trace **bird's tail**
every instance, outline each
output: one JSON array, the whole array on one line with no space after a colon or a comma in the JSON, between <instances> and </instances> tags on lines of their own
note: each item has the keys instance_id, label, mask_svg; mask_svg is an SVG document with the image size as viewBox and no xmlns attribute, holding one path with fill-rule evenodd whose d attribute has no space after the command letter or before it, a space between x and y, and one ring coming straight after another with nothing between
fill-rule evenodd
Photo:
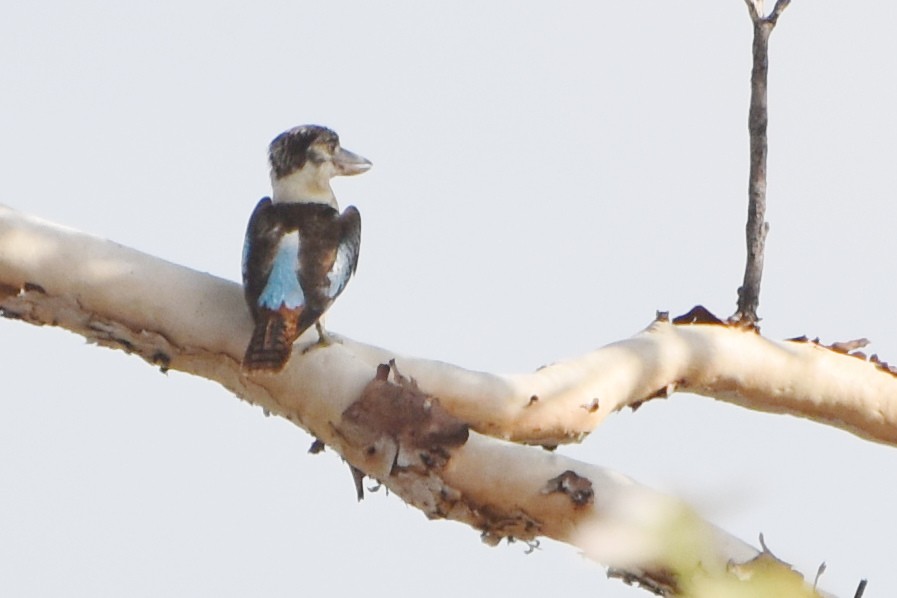
<instances>
[{"instance_id":1,"label":"bird's tail","mask_svg":"<svg viewBox=\"0 0 897 598\"><path fill-rule=\"evenodd\" d=\"M257 316L255 329L243 359L242 366L243 370L249 372L265 371L270 372L280 372L286 364L290 356L293 343L299 335L298 324L300 313L285 308L275 311L261 309Z\"/></svg>"}]
</instances>

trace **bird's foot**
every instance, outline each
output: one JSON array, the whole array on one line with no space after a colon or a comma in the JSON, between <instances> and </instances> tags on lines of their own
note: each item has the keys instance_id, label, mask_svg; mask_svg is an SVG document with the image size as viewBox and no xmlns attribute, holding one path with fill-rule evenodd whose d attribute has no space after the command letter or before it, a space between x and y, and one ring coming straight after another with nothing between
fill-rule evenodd
<instances>
[{"instance_id":1,"label":"bird's foot","mask_svg":"<svg viewBox=\"0 0 897 598\"><path fill-rule=\"evenodd\" d=\"M319 337L318 341L303 349L302 354L305 354L315 349L328 347L333 344L337 344L340 342L335 338L326 333L320 322L316 322L315 326Z\"/></svg>"}]
</instances>

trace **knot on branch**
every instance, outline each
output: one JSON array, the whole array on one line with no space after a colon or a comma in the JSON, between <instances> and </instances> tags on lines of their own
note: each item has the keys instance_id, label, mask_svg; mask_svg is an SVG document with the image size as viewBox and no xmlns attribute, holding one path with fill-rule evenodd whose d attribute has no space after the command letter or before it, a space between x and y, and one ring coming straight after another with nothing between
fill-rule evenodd
<instances>
[{"instance_id":1,"label":"knot on branch","mask_svg":"<svg viewBox=\"0 0 897 598\"><path fill-rule=\"evenodd\" d=\"M358 463L366 472L379 476L390 476L402 469L414 469L423 473L433 469L441 469L449 461L450 449L466 444L469 433L468 425L451 414L441 406L438 399L419 390L415 382L400 375L394 363L378 365L376 377L365 387L360 398L342 413L339 432L349 446L361 452L364 463ZM388 378L392 370L396 382L390 382Z\"/></svg>"},{"instance_id":2,"label":"knot on branch","mask_svg":"<svg viewBox=\"0 0 897 598\"><path fill-rule=\"evenodd\" d=\"M592 504L594 501L594 493L592 481L582 476L571 470L567 470L558 476L549 480L542 490L542 494L562 493L568 496L576 507L580 507Z\"/></svg>"}]
</instances>

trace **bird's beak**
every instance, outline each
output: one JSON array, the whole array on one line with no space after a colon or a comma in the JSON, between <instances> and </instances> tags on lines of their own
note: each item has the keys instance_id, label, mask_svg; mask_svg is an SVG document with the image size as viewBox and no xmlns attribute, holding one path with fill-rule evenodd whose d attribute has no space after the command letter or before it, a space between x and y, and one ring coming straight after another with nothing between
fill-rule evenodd
<instances>
[{"instance_id":1,"label":"bird's beak","mask_svg":"<svg viewBox=\"0 0 897 598\"><path fill-rule=\"evenodd\" d=\"M340 147L333 157L333 162L337 168L338 174L346 176L359 174L365 172L371 168L372 164L370 161L363 157Z\"/></svg>"}]
</instances>

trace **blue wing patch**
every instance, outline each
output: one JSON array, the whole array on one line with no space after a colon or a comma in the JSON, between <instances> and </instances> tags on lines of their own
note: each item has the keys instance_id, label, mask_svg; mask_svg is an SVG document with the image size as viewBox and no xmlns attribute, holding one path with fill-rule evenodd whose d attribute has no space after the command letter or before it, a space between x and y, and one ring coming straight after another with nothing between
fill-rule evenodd
<instances>
[{"instance_id":1,"label":"blue wing patch","mask_svg":"<svg viewBox=\"0 0 897 598\"><path fill-rule=\"evenodd\" d=\"M305 297L298 279L300 241L299 232L295 231L285 235L279 242L267 282L258 299L258 305L275 311L283 306L294 309L305 305Z\"/></svg>"},{"instance_id":2,"label":"blue wing patch","mask_svg":"<svg viewBox=\"0 0 897 598\"><path fill-rule=\"evenodd\" d=\"M334 263L327 275L328 280L330 284L327 290L327 294L330 299L334 299L342 292L353 272L353 262L357 257L357 251L353 249L350 243L344 241L339 245Z\"/></svg>"}]
</instances>

